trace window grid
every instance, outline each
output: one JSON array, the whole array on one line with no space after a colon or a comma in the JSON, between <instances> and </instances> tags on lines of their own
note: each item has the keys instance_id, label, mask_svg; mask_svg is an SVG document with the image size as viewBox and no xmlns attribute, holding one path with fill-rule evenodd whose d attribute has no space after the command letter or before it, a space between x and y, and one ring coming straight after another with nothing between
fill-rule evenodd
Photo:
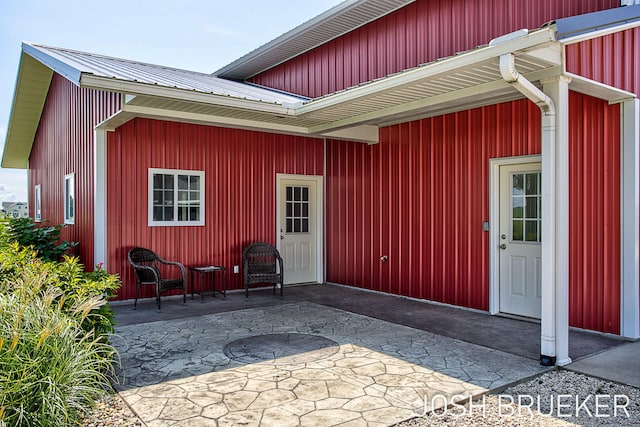
<instances>
[{"instance_id":1,"label":"window grid","mask_svg":"<svg viewBox=\"0 0 640 427\"><path fill-rule=\"evenodd\" d=\"M149 225L204 225L204 190L203 185L204 171L190 171L150 169L150 191L151 199Z\"/></svg>"},{"instance_id":2,"label":"window grid","mask_svg":"<svg viewBox=\"0 0 640 427\"><path fill-rule=\"evenodd\" d=\"M517 242L541 242L541 229L542 225L541 208L541 172L533 172L531 173L518 173L512 174L512 195L511 199L512 203L511 218L511 240Z\"/></svg>"},{"instance_id":3,"label":"window grid","mask_svg":"<svg viewBox=\"0 0 640 427\"><path fill-rule=\"evenodd\" d=\"M34 193L34 204L35 202L34 211L34 219L37 223L42 221L42 215L41 192L41 184L39 184L35 186Z\"/></svg>"},{"instance_id":4,"label":"window grid","mask_svg":"<svg viewBox=\"0 0 640 427\"><path fill-rule=\"evenodd\" d=\"M310 222L309 217L309 186L286 186L286 233L309 233Z\"/></svg>"},{"instance_id":5,"label":"window grid","mask_svg":"<svg viewBox=\"0 0 640 427\"><path fill-rule=\"evenodd\" d=\"M72 174L65 175L64 182L64 224L75 224L75 180L73 172Z\"/></svg>"}]
</instances>

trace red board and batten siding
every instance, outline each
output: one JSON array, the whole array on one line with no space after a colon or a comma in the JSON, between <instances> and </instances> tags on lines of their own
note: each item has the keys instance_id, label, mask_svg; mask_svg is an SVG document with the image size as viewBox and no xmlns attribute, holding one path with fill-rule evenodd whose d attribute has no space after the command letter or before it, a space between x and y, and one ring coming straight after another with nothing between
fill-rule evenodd
<instances>
[{"instance_id":1,"label":"red board and batten siding","mask_svg":"<svg viewBox=\"0 0 640 427\"><path fill-rule=\"evenodd\" d=\"M94 214L94 173L93 169L94 159L93 143L94 139L94 126L118 111L121 104L121 96L117 94L80 88L63 77L54 73L29 159L29 195L30 216L34 217L34 185L41 185L42 218L52 224L64 223L64 178L66 174L75 173L75 224L66 226L62 233L62 238L82 243L73 251L85 265L87 270L93 270Z\"/></svg>"},{"instance_id":2,"label":"red board and batten siding","mask_svg":"<svg viewBox=\"0 0 640 427\"><path fill-rule=\"evenodd\" d=\"M107 228L109 271L120 274L124 284L117 298L130 299L135 297L135 279L126 258L128 250L136 245L153 249L166 259L177 260L187 265L219 264L228 267L228 288L241 288L241 276L231 273L232 265L241 265L241 250L248 242L260 240L275 244L275 190L277 173L314 175L323 175L324 143L318 139L143 119L136 119L109 133L107 142L108 210ZM205 171L206 226L180 227L148 227L148 168L160 168ZM147 288L143 296L152 295Z\"/></svg>"},{"instance_id":3,"label":"red board and batten siding","mask_svg":"<svg viewBox=\"0 0 640 427\"><path fill-rule=\"evenodd\" d=\"M636 28L567 46L566 51L567 71L631 92L640 98L640 28ZM589 318L584 319L585 315L603 300L620 298L619 287L612 286L606 293L596 290L587 288L582 292L572 292L570 296L571 304L577 308L570 313L572 322L582 321L590 328L600 330L600 325ZM615 249L610 246L601 248L601 257L593 259L586 258L586 263L572 263L569 274L577 280L596 274L600 276L605 275L614 270L620 259L610 259L608 254ZM603 200L590 200L598 197L601 192L605 194L620 190L609 186L610 182L606 182L590 180L589 171L581 169L576 171L584 177L592 186L585 184L584 188L577 188L576 191L587 190L572 197L572 204L582 208L581 210L585 215L591 213L590 204L601 202ZM613 211L607 215L593 217L589 224L595 227L601 226L610 233L617 233L620 213ZM614 163L618 167L618 152L608 147L600 155L609 159L605 167ZM593 124L584 127L584 134L604 131ZM605 132L614 133L620 131L612 117L611 124L613 128L604 129ZM604 271L593 271L594 267L588 263L605 264ZM581 165L577 163L573 166L577 169ZM586 239L583 244L591 244ZM575 245L580 241L573 239ZM611 243L616 244L614 239Z\"/></svg>"},{"instance_id":4,"label":"red board and batten siding","mask_svg":"<svg viewBox=\"0 0 640 427\"><path fill-rule=\"evenodd\" d=\"M523 100L388 127L381 130L379 146L330 141L327 145L327 281L483 310L488 310L489 286L489 248L488 233L482 231L483 221L488 221L488 167L490 158L540 154L540 110L529 101ZM570 132L571 240L570 259L571 325L619 334L619 281L620 277L619 218L619 108L587 96L570 93L571 125ZM380 256L389 256L386 264L380 261Z\"/></svg>"},{"instance_id":5,"label":"red board and batten siding","mask_svg":"<svg viewBox=\"0 0 640 427\"><path fill-rule=\"evenodd\" d=\"M488 221L488 167L490 158L540 153L540 113L537 107L526 101L519 101L381 128L380 145L369 145L331 141L327 145L327 281L479 309L488 310L488 280L489 276L488 233L483 232L483 221ZM383 255L389 256L386 264L379 261Z\"/></svg>"},{"instance_id":6,"label":"red board and batten siding","mask_svg":"<svg viewBox=\"0 0 640 427\"><path fill-rule=\"evenodd\" d=\"M551 20L618 7L620 0L538 0L534 1L494 0L454 0L448 1L418 0L413 3L249 79L254 83L310 97L317 97L426 63L486 44L493 38L523 28L534 29Z\"/></svg>"}]
</instances>

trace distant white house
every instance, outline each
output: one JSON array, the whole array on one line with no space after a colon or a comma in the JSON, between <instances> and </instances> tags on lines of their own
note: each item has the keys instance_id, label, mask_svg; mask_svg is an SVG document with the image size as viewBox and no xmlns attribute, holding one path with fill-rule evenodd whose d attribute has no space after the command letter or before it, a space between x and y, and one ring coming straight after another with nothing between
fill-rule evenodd
<instances>
[{"instance_id":1,"label":"distant white house","mask_svg":"<svg viewBox=\"0 0 640 427\"><path fill-rule=\"evenodd\" d=\"M2 217L7 218L25 218L29 216L28 203L24 202L2 202L2 208L1 213Z\"/></svg>"}]
</instances>

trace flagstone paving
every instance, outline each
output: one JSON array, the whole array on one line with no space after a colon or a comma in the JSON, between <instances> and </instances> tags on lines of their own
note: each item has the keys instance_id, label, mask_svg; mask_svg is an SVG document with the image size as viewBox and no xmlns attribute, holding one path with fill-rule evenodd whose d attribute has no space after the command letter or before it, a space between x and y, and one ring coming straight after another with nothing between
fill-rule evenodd
<instances>
[{"instance_id":1,"label":"flagstone paving","mask_svg":"<svg viewBox=\"0 0 640 427\"><path fill-rule=\"evenodd\" d=\"M386 426L405 420L450 400L454 396L475 396L545 370L532 360L400 325L311 303L294 303L275 306L118 327L113 341L122 358L120 394L148 426L228 426L237 425L260 426Z\"/></svg>"}]
</instances>

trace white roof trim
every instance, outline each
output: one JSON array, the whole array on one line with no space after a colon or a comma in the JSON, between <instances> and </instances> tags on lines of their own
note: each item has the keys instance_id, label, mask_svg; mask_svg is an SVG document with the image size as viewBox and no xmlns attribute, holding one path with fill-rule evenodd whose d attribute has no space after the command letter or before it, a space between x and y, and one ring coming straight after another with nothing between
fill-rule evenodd
<instances>
[{"instance_id":1,"label":"white roof trim","mask_svg":"<svg viewBox=\"0 0 640 427\"><path fill-rule=\"evenodd\" d=\"M573 91L605 100L612 104L623 102L627 100L637 98L634 93L623 90L568 72L564 72L563 75L570 78L569 89Z\"/></svg>"}]
</instances>

